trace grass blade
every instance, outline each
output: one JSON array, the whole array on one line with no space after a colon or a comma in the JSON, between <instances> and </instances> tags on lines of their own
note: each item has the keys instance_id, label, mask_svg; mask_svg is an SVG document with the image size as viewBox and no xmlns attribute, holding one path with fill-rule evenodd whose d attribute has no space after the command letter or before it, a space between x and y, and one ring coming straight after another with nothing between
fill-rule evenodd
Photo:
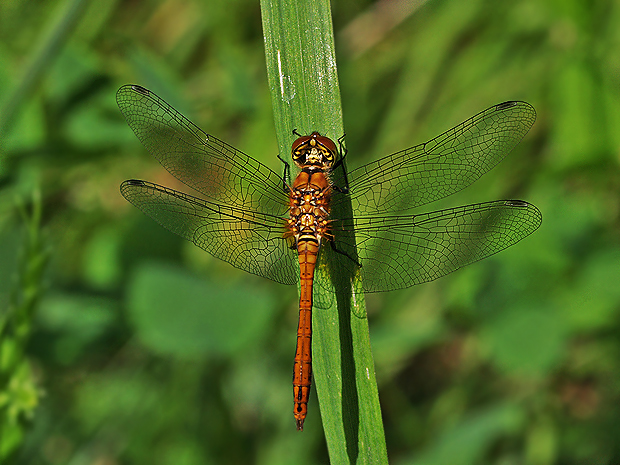
<instances>
[{"instance_id":1,"label":"grass blade","mask_svg":"<svg viewBox=\"0 0 620 465\"><path fill-rule=\"evenodd\" d=\"M363 292L354 270L340 269L330 264L329 277L324 269L317 268L317 280L323 280L323 285L315 284L315 301L334 302L329 308L315 308L313 314L313 371L331 463L387 463L387 455L367 323ZM282 0L261 0L261 6L268 75L280 152L283 157L288 156L293 138L292 131L296 128L302 135L317 131L335 140L344 134L329 0L304 0L293 2ZM323 289L331 282L333 289L331 293ZM337 175L333 182L339 183ZM332 212L339 215L347 212Z\"/></svg>"}]
</instances>

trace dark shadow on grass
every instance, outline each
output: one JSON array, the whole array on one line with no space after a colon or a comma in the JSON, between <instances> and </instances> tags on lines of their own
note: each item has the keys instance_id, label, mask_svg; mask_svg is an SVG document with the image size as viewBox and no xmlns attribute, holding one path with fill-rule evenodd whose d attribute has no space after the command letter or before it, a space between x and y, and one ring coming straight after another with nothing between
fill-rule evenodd
<instances>
[{"instance_id":1,"label":"dark shadow on grass","mask_svg":"<svg viewBox=\"0 0 620 465\"><path fill-rule=\"evenodd\" d=\"M329 247L329 258L332 284L335 290L338 310L341 366L342 410L347 455L350 463L356 463L359 455L360 416L360 400L357 385L351 319L356 317L353 313L352 304L352 285L357 268L357 255L354 238L349 237L347 241L338 241L338 224L334 224L335 244L336 251L333 247ZM335 202L335 207L331 214L336 218L349 218L353 216L351 202L348 200ZM336 176L335 183L342 186L344 182L344 178ZM345 195L334 191L334 197Z\"/></svg>"},{"instance_id":2,"label":"dark shadow on grass","mask_svg":"<svg viewBox=\"0 0 620 465\"><path fill-rule=\"evenodd\" d=\"M339 332L341 348L340 357L341 357L342 401L342 417L343 419L347 454L351 463L357 463L358 454L359 430L359 399L356 378L356 372L353 347L353 341L351 325L352 310L351 307L351 291L350 286L337 286L336 291L339 319Z\"/></svg>"}]
</instances>

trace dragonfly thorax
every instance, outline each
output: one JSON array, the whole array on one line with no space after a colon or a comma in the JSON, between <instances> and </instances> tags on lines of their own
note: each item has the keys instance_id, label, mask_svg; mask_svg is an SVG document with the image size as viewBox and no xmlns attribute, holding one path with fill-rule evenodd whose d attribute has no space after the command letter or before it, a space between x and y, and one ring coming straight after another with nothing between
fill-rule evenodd
<instances>
[{"instance_id":1,"label":"dragonfly thorax","mask_svg":"<svg viewBox=\"0 0 620 465\"><path fill-rule=\"evenodd\" d=\"M314 132L308 136L302 136L295 140L292 146L292 158L295 164L299 167L315 166L323 170L329 170L334 163L337 151L336 146L332 140L324 136L321 136L318 132Z\"/></svg>"}]
</instances>

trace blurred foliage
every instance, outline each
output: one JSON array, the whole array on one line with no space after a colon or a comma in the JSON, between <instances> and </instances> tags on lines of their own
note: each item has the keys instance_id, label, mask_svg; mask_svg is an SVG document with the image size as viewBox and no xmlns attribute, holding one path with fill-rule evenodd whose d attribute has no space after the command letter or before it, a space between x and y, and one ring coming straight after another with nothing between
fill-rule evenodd
<instances>
[{"instance_id":1,"label":"blurred foliage","mask_svg":"<svg viewBox=\"0 0 620 465\"><path fill-rule=\"evenodd\" d=\"M205 129L279 171L266 73L258 2L178 0L88 2L73 0L12 0L0 6L0 315L6 318L14 290L29 299L43 289L19 366L11 374L23 391L10 403L20 411L19 435L11 463L144 463L186 465L216 463L326 463L327 457L315 397L302 435L294 430L290 384L297 299L295 290L234 270L159 227L123 201L117 189L123 179L141 178L182 189L142 148L114 105L117 87L131 81L152 89ZM437 0L433 1L333 2L333 12L350 168L430 138L492 104L511 99L527 100L537 108L538 121L523 142L496 169L465 191L425 209L503 198L522 198L540 207L543 226L531 237L511 249L437 281L403 291L366 296L390 461L403 464L612 464L620 462L620 174L620 1L516 0L510 2ZM29 283L20 278L34 256L18 254L27 234L17 229L12 206L17 195L27 199L39 188L42 196L42 226L52 254L44 275ZM11 392L2 377L0 403ZM10 442L2 425L2 447Z\"/></svg>"},{"instance_id":2,"label":"blurred foliage","mask_svg":"<svg viewBox=\"0 0 620 465\"><path fill-rule=\"evenodd\" d=\"M3 276L0 286L2 286L2 305L0 313L0 464L14 456L21 443L37 406L42 393L36 384L33 368L27 356L27 348L33 329L33 318L42 290L41 282L48 256L40 233L41 211L41 199L38 191L34 191L30 212L24 202L18 202L17 209L21 214L22 228L5 228L0 235L0 254L4 260L6 273L13 265L17 272L15 276Z\"/></svg>"}]
</instances>

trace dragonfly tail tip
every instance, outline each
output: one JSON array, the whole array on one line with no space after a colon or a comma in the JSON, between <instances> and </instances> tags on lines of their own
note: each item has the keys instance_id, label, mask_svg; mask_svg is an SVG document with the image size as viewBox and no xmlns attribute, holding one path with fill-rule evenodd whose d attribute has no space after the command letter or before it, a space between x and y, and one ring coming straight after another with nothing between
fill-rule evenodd
<instances>
[{"instance_id":1,"label":"dragonfly tail tip","mask_svg":"<svg viewBox=\"0 0 620 465\"><path fill-rule=\"evenodd\" d=\"M303 431L303 427L304 419L296 419L296 426L298 431Z\"/></svg>"}]
</instances>

